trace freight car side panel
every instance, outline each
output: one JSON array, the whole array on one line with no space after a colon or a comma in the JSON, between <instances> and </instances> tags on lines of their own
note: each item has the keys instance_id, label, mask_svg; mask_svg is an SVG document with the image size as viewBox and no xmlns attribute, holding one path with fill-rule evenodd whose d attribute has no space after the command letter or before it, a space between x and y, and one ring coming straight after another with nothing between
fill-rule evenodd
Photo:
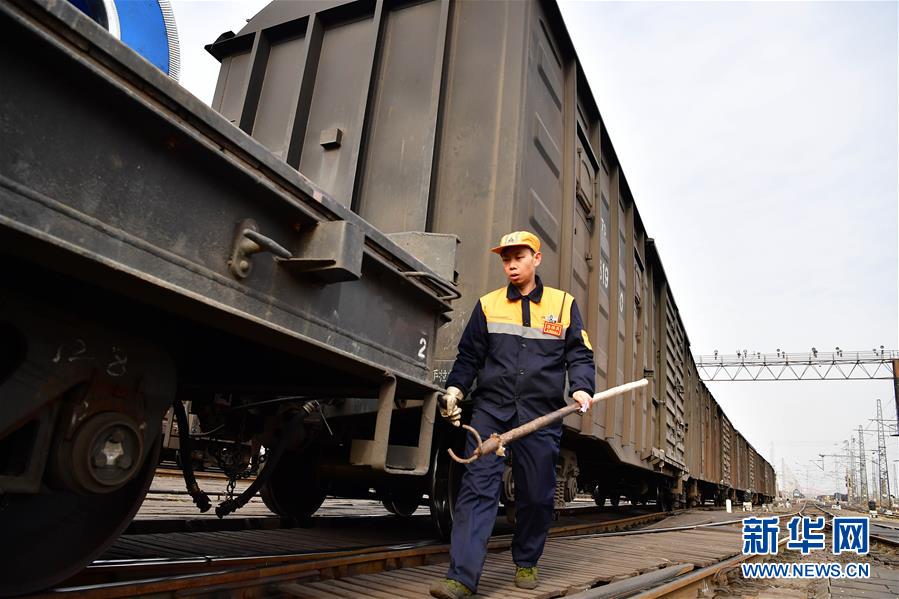
<instances>
[{"instance_id":1,"label":"freight car side panel","mask_svg":"<svg viewBox=\"0 0 899 599\"><path fill-rule=\"evenodd\" d=\"M524 223L541 238L543 259L540 269L543 280L549 285L560 286L563 234L567 243L571 243L572 229L562 232L563 199L568 200L563 193L564 146L567 140L562 107L567 104L562 58L558 44L550 30L541 6L532 2L528 35L528 57L522 130L525 140L521 165L517 222Z\"/></svg>"},{"instance_id":2,"label":"freight car side panel","mask_svg":"<svg viewBox=\"0 0 899 599\"><path fill-rule=\"evenodd\" d=\"M280 159L286 161L301 87L301 75L308 47L305 33L290 30L285 33L285 38L270 38L269 54L260 93L258 108L252 128L252 135Z\"/></svg>"},{"instance_id":3,"label":"freight car side panel","mask_svg":"<svg viewBox=\"0 0 899 599\"><path fill-rule=\"evenodd\" d=\"M330 192L337 201L348 208L352 205L356 171L362 137L362 127L370 78L371 53L370 49L377 34L377 25L371 17L333 23L324 23L315 78L315 93L312 98L305 130L305 138L298 168L305 175Z\"/></svg>"},{"instance_id":4,"label":"freight car side panel","mask_svg":"<svg viewBox=\"0 0 899 599\"><path fill-rule=\"evenodd\" d=\"M630 316L629 307L629 284L628 275L630 271L631 257L628 251L629 243L629 236L632 232L628 227L628 222L631 217L631 210L632 202L627 200L619 191L617 229L617 235L614 242L617 243L617 269L618 287L615 299L617 308L616 313L617 331L615 361L616 384L622 384L625 380L625 357L628 349L627 324L626 320ZM615 402L620 407L623 402L621 397Z\"/></svg>"},{"instance_id":5,"label":"freight car side panel","mask_svg":"<svg viewBox=\"0 0 899 599\"><path fill-rule=\"evenodd\" d=\"M700 385L700 393L703 399L703 413L707 423L706 444L703 452L705 467L703 480L718 484L722 478L721 471L720 447L721 439L720 420L718 415L717 404L704 385Z\"/></svg>"},{"instance_id":6,"label":"freight car side panel","mask_svg":"<svg viewBox=\"0 0 899 599\"><path fill-rule=\"evenodd\" d=\"M748 488L749 468L749 457L748 446L743 435L736 430L734 434L736 448L735 475L734 488L744 490Z\"/></svg>"},{"instance_id":7,"label":"freight car side panel","mask_svg":"<svg viewBox=\"0 0 899 599\"><path fill-rule=\"evenodd\" d=\"M691 356L687 352L687 363L685 369L685 398L686 420L685 449L685 462L691 477L696 478L704 478L703 449L705 445L704 433L706 425L703 412L703 403L699 388L699 384Z\"/></svg>"},{"instance_id":8,"label":"freight car side panel","mask_svg":"<svg viewBox=\"0 0 899 599\"><path fill-rule=\"evenodd\" d=\"M650 267L649 305L650 311L647 320L649 347L648 363L653 373L653 377L647 389L646 398L647 413L646 434L641 456L645 459L651 455L653 449L658 445L661 408L659 386L658 382L662 374L660 357L662 350L660 343L659 311L660 307L659 291L664 281L664 276L658 268Z\"/></svg>"},{"instance_id":9,"label":"freight car side panel","mask_svg":"<svg viewBox=\"0 0 899 599\"><path fill-rule=\"evenodd\" d=\"M627 374L625 382L642 379L644 368L642 345L643 345L643 300L645 296L645 264L642 257L645 235L635 207L632 213L631 226L633 233L628 255L632 258L630 289L631 308L628 314L627 331L629 350L627 354ZM634 449L639 433L640 423L638 419L644 391L639 390L630 393L623 397L625 409L624 414L624 425L625 429L624 444L630 450Z\"/></svg>"},{"instance_id":10,"label":"freight car side panel","mask_svg":"<svg viewBox=\"0 0 899 599\"><path fill-rule=\"evenodd\" d=\"M756 489L756 471L758 456L754 449L747 444L749 459L748 468L747 485L746 489L754 492Z\"/></svg>"},{"instance_id":11,"label":"freight car side panel","mask_svg":"<svg viewBox=\"0 0 899 599\"><path fill-rule=\"evenodd\" d=\"M638 373L641 379L648 372L654 375L656 368L656 349L653 323L655 322L655 296L653 290L653 272L648 262L644 261L646 268L643 279L643 290L640 303L641 311L641 353L640 362L642 366L642 371ZM637 398L638 437L635 445L635 449L641 457L645 458L651 451L652 433L653 392L654 387L650 384L638 393Z\"/></svg>"},{"instance_id":12,"label":"freight car side panel","mask_svg":"<svg viewBox=\"0 0 899 599\"><path fill-rule=\"evenodd\" d=\"M684 371L683 367L685 340L673 299L669 292L665 297L665 325L666 329L665 348L666 372L665 387L665 411L663 415L665 428L665 449L668 457L682 464L684 463L684 429L685 425L684 394Z\"/></svg>"},{"instance_id":13,"label":"freight car side panel","mask_svg":"<svg viewBox=\"0 0 899 599\"><path fill-rule=\"evenodd\" d=\"M381 55L373 84L375 93L370 110L363 176L358 191L358 213L375 226L387 232L427 230L428 210L438 113L441 79L448 13L448 2L427 2L385 11Z\"/></svg>"},{"instance_id":14,"label":"freight car side panel","mask_svg":"<svg viewBox=\"0 0 899 599\"><path fill-rule=\"evenodd\" d=\"M617 385L621 375L618 368L619 312L622 308L619 299L620 287L622 283L618 266L620 259L620 244L618 240L620 221L623 217L619 199L619 172L616 164L612 164L609 185L609 214L607 232L609 252L609 314L607 336L596 341L605 346L606 386L611 387ZM616 440L615 424L617 411L617 400L612 399L604 404L599 410L593 409L594 427L599 426L603 431L603 437L610 442Z\"/></svg>"},{"instance_id":15,"label":"freight car side panel","mask_svg":"<svg viewBox=\"0 0 899 599\"><path fill-rule=\"evenodd\" d=\"M626 261L626 232L627 210L621 197L617 168L612 182L611 215L610 223L611 263L611 283L610 298L611 308L609 336L606 342L609 356L609 376L606 384L611 387L622 383L624 376L624 355L626 340L624 316L627 280L625 270L622 266L622 262ZM595 418L600 416L600 412L604 412L605 439L620 447L622 425L621 420L623 400L619 397L605 402L604 410L596 410Z\"/></svg>"},{"instance_id":16,"label":"freight car side panel","mask_svg":"<svg viewBox=\"0 0 899 599\"><path fill-rule=\"evenodd\" d=\"M595 206L594 191L595 187L593 183L597 177L596 167L590 161L585 159L586 154L580 138L577 139L578 159L576 166L576 198L572 242L571 277L568 289L576 300L581 311L591 316L587 309L592 305L592 295L597 292L595 283L593 254L591 246L596 224L593 217ZM585 322L588 332L593 323ZM595 333L591 339L596 339Z\"/></svg>"},{"instance_id":17,"label":"freight car side panel","mask_svg":"<svg viewBox=\"0 0 899 599\"><path fill-rule=\"evenodd\" d=\"M745 490L753 492L757 491L757 464L759 457L752 445L747 442L747 452L749 456L748 467Z\"/></svg>"},{"instance_id":18,"label":"freight car side panel","mask_svg":"<svg viewBox=\"0 0 899 599\"><path fill-rule=\"evenodd\" d=\"M212 107L230 122L236 125L239 123L241 111L244 100L244 93L251 63L250 47L229 56L222 61L219 74L219 82L213 100Z\"/></svg>"},{"instance_id":19,"label":"freight car side panel","mask_svg":"<svg viewBox=\"0 0 899 599\"><path fill-rule=\"evenodd\" d=\"M729 419L718 406L719 419L721 424L721 443L720 447L721 457L721 483L726 486L733 486L735 480L734 475L734 457L735 453L734 438L734 431Z\"/></svg>"},{"instance_id":20,"label":"freight car side panel","mask_svg":"<svg viewBox=\"0 0 899 599\"><path fill-rule=\"evenodd\" d=\"M453 5L448 50L444 105L438 148L436 180L432 203L433 231L457 234L461 242L458 247L459 287L464 299L455 302L453 321L439 331L438 369L446 373L456 356L456 347L471 310L480 295L503 283L501 264L486 250L504 234L526 223L512 220L522 195L518 182L520 148L529 143L519 138L519 118L524 102L521 91L524 85L526 4L501 2L476 3L460 2Z\"/></svg>"},{"instance_id":21,"label":"freight car side panel","mask_svg":"<svg viewBox=\"0 0 899 599\"><path fill-rule=\"evenodd\" d=\"M595 359L597 371L597 388L606 388L610 386L611 374L610 358L606 341L609 337L612 319L611 284L611 213L610 192L611 178L608 161L602 156L600 160L599 185L599 256L600 264L599 269L598 310L588 317L597 319L595 351Z\"/></svg>"}]
</instances>

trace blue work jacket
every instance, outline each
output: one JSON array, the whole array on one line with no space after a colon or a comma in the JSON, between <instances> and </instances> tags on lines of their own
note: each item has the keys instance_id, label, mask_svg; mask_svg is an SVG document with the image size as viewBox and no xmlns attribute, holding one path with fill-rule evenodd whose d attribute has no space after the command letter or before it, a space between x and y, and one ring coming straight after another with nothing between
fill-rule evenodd
<instances>
[{"instance_id":1,"label":"blue work jacket","mask_svg":"<svg viewBox=\"0 0 899 599\"><path fill-rule=\"evenodd\" d=\"M458 345L458 354L445 385L460 388L467 395L475 379L477 384L473 397L478 407L505 421L517 413L521 423L566 406L565 386L567 373L570 395L581 389L593 395L595 384L595 369L592 349L574 298L564 291L545 286L537 276L535 289L525 296L512 284L489 293L480 298L474 308Z\"/></svg>"}]
</instances>

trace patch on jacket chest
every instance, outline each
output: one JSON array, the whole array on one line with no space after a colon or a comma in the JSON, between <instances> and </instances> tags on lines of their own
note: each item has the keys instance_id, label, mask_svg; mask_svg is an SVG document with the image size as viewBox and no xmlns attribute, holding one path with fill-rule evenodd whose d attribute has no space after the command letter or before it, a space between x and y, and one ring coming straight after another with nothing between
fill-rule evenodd
<instances>
[{"instance_id":1,"label":"patch on jacket chest","mask_svg":"<svg viewBox=\"0 0 899 599\"><path fill-rule=\"evenodd\" d=\"M548 317L544 324L542 333L558 337L561 337L563 332L563 326L561 323L550 321Z\"/></svg>"}]
</instances>

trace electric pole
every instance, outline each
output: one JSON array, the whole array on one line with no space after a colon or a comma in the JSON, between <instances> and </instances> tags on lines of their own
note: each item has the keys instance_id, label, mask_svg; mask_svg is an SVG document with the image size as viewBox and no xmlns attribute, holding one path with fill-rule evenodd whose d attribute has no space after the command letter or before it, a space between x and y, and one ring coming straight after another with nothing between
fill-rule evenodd
<instances>
[{"instance_id":1,"label":"electric pole","mask_svg":"<svg viewBox=\"0 0 899 599\"><path fill-rule=\"evenodd\" d=\"M878 504L880 503L879 499L881 495L880 487L879 464L877 457L878 452L875 450L871 450L871 469L872 497L877 499Z\"/></svg>"},{"instance_id":2,"label":"electric pole","mask_svg":"<svg viewBox=\"0 0 899 599\"><path fill-rule=\"evenodd\" d=\"M866 456L864 446L864 433L861 425L859 425L858 430L859 460L860 494L863 502L867 502L869 498L868 491L868 483L866 467Z\"/></svg>"},{"instance_id":3,"label":"electric pole","mask_svg":"<svg viewBox=\"0 0 899 599\"><path fill-rule=\"evenodd\" d=\"M856 466L857 462L856 457L856 441L854 437L851 437L849 445L849 461L848 465L849 479L851 487L849 502L860 500L859 493L859 484Z\"/></svg>"},{"instance_id":4,"label":"electric pole","mask_svg":"<svg viewBox=\"0 0 899 599\"><path fill-rule=\"evenodd\" d=\"M878 464L880 491L880 498L881 506L887 509L891 508L891 502L889 484L889 475L884 427L881 401L878 397L877 402L877 412Z\"/></svg>"}]
</instances>

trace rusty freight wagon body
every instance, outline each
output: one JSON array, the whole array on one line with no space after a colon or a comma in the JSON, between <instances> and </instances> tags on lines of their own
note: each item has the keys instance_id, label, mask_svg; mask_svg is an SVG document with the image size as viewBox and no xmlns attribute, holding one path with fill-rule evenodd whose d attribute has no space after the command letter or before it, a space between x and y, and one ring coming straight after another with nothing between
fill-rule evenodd
<instances>
[{"instance_id":1,"label":"rusty freight wagon body","mask_svg":"<svg viewBox=\"0 0 899 599\"><path fill-rule=\"evenodd\" d=\"M522 2L325 0L317 2L275 1L253 17L241 31L223 35L207 49L222 62L213 107L377 228L411 245L417 231L458 236L457 273L444 260L442 273L455 279L463 298L454 303L453 320L439 332L434 382L443 382L451 366L459 335L478 296L503 283L501 267L486 249L505 232L523 228L535 231L544 242L541 275L547 284L569 289L581 305L596 355L598 389L651 375L651 386L565 420L565 442L558 470L560 488L590 489L598 501L658 499L663 506L675 500L721 499L736 492L753 493L740 461L732 427L696 372L685 330L655 242L646 229L555 2ZM441 435L441 449L454 439Z\"/></svg>"}]
</instances>

